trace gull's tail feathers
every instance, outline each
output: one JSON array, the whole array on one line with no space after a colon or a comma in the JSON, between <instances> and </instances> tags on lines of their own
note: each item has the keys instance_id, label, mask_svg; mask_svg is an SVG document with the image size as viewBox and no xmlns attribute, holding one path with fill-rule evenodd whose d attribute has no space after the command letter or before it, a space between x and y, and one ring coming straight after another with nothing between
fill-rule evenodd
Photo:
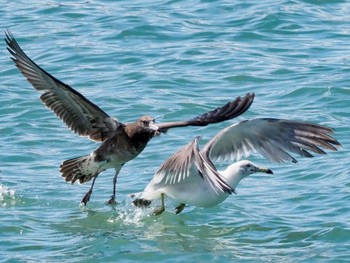
<instances>
[{"instance_id":1,"label":"gull's tail feathers","mask_svg":"<svg viewBox=\"0 0 350 263\"><path fill-rule=\"evenodd\" d=\"M141 198L138 198L132 201L132 202L134 206L139 207L149 207L151 205L152 201Z\"/></svg>"}]
</instances>

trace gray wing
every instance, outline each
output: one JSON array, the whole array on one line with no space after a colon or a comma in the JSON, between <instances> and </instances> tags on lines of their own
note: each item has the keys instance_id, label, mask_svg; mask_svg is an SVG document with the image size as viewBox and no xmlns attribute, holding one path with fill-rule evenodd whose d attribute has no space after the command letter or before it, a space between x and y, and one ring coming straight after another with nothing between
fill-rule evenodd
<instances>
[{"instance_id":1,"label":"gray wing","mask_svg":"<svg viewBox=\"0 0 350 263\"><path fill-rule=\"evenodd\" d=\"M42 93L40 98L46 106L52 110L70 129L81 136L86 136L95 141L103 141L114 133L119 124L117 120L112 118L97 106L66 84L55 78L31 60L23 51L9 30L7 30L5 40L8 46L8 50L13 57L11 58L22 73L34 87L34 88Z\"/></svg>"},{"instance_id":2,"label":"gray wing","mask_svg":"<svg viewBox=\"0 0 350 263\"><path fill-rule=\"evenodd\" d=\"M339 142L330 136L333 130L324 126L304 122L276 119L261 118L257 119L243 121L237 124L232 125L224 129L208 142L202 150L202 153L206 155L213 160L223 159L228 160L238 160L249 155L254 152L260 154L271 161L278 162L297 162L295 158L290 155L291 152L306 157L313 157L312 152L319 154L327 154L321 148L335 151L341 146Z\"/></svg>"},{"instance_id":3,"label":"gray wing","mask_svg":"<svg viewBox=\"0 0 350 263\"><path fill-rule=\"evenodd\" d=\"M251 105L255 97L254 93L247 93L243 98L239 97L232 101L227 103L223 106L210 111L191 119L186 121L173 122L161 123L157 124L159 132L165 132L170 128L190 126L206 126L206 125L220 122L228 120L236 117L244 113Z\"/></svg>"},{"instance_id":4,"label":"gray wing","mask_svg":"<svg viewBox=\"0 0 350 263\"><path fill-rule=\"evenodd\" d=\"M183 147L176 153L166 160L156 173L155 177L153 179L153 184L161 184L162 186L176 184L181 182L188 178L191 179L193 178L206 180L214 191L218 191L225 192L230 194L235 191L230 186L226 184L222 177L217 171L213 164L204 156L199 152L198 145L199 135L195 139L185 146Z\"/></svg>"}]
</instances>

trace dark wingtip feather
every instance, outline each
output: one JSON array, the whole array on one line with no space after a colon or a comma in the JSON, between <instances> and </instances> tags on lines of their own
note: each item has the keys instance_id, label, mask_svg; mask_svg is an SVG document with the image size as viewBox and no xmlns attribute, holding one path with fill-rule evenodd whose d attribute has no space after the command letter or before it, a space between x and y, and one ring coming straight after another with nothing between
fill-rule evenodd
<instances>
[{"instance_id":1,"label":"dark wingtip feather","mask_svg":"<svg viewBox=\"0 0 350 263\"><path fill-rule=\"evenodd\" d=\"M238 97L233 101L226 103L224 106L220 107L196 117L188 121L189 125L194 126L205 126L209 124L216 123L231 119L238 116L242 114L250 107L253 102L255 95L254 93L248 93L242 98Z\"/></svg>"}]
</instances>

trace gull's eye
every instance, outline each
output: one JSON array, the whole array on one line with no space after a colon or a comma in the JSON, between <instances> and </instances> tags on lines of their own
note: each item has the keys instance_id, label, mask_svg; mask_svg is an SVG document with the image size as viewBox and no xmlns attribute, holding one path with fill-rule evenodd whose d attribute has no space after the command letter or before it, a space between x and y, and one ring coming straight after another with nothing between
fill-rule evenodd
<instances>
[{"instance_id":1,"label":"gull's eye","mask_svg":"<svg viewBox=\"0 0 350 263\"><path fill-rule=\"evenodd\" d=\"M251 164L246 164L246 168L251 168Z\"/></svg>"}]
</instances>

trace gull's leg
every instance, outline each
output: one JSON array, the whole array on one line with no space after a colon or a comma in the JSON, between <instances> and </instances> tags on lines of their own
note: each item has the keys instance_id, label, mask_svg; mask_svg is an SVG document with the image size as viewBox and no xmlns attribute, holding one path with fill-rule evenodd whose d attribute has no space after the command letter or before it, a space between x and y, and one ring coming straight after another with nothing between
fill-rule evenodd
<instances>
[{"instance_id":1,"label":"gull's leg","mask_svg":"<svg viewBox=\"0 0 350 263\"><path fill-rule=\"evenodd\" d=\"M108 202L107 203L112 205L116 203L115 199L116 189L117 178L120 170L122 168L120 167L121 168L116 168L115 175L113 179L113 191L111 196Z\"/></svg>"},{"instance_id":2,"label":"gull's leg","mask_svg":"<svg viewBox=\"0 0 350 263\"><path fill-rule=\"evenodd\" d=\"M153 211L153 215L159 215L165 211L164 198L164 193L161 193L161 207Z\"/></svg>"},{"instance_id":3,"label":"gull's leg","mask_svg":"<svg viewBox=\"0 0 350 263\"><path fill-rule=\"evenodd\" d=\"M178 214L182 212L185 207L186 204L182 203L175 208L175 213Z\"/></svg>"},{"instance_id":4,"label":"gull's leg","mask_svg":"<svg viewBox=\"0 0 350 263\"><path fill-rule=\"evenodd\" d=\"M97 175L96 175L93 180L92 184L88 192L86 193L81 202L82 203L83 203L85 207L87 203L90 199L90 195L91 196L94 184L97 177Z\"/></svg>"}]
</instances>

